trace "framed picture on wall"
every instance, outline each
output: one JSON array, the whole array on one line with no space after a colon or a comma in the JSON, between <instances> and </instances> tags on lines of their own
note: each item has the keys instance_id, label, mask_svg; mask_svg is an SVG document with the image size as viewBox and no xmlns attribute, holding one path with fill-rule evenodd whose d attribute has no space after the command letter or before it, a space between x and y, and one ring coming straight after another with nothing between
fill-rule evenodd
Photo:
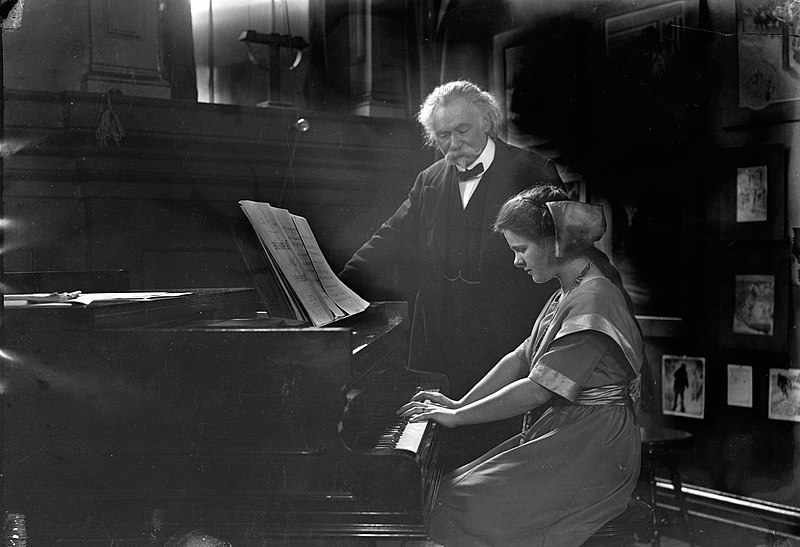
<instances>
[{"instance_id":1,"label":"framed picture on wall","mask_svg":"<svg viewBox=\"0 0 800 547\"><path fill-rule=\"evenodd\" d=\"M739 130L755 126L771 125L797 119L800 114L800 35L795 0L735 0L735 17L720 23L717 30L729 35L732 39L720 41L714 55L720 69L718 73L721 79L718 98L721 114L720 122L723 127Z\"/></svg>"},{"instance_id":2,"label":"framed picture on wall","mask_svg":"<svg viewBox=\"0 0 800 547\"><path fill-rule=\"evenodd\" d=\"M686 181L693 180L692 172L682 166L668 171L658 165L631 161L622 168L614 168L595 175L589 187L592 200L607 198L606 216L611 219L608 230L611 240L609 257L619 272L630 295L637 315L658 318L680 318L691 320L693 294L698 288L697 282L687 275L687 269L699 258L692 242L699 228L698 204L686 198L687 193L696 193L696 189L689 188Z\"/></svg>"},{"instance_id":3,"label":"framed picture on wall","mask_svg":"<svg viewBox=\"0 0 800 547\"><path fill-rule=\"evenodd\" d=\"M785 0L775 3L762 0L736 0L736 27L739 86L739 106L759 110L772 104L800 99L800 79L796 76L800 71L800 37L795 19L792 15L792 0Z\"/></svg>"},{"instance_id":4,"label":"framed picture on wall","mask_svg":"<svg viewBox=\"0 0 800 547\"><path fill-rule=\"evenodd\" d=\"M772 337L775 333L775 276L768 274L734 275L734 294L732 328L733 334Z\"/></svg>"},{"instance_id":5,"label":"framed picture on wall","mask_svg":"<svg viewBox=\"0 0 800 547\"><path fill-rule=\"evenodd\" d=\"M727 405L733 406L753 408L753 388L752 367L747 365L727 364Z\"/></svg>"},{"instance_id":6,"label":"framed picture on wall","mask_svg":"<svg viewBox=\"0 0 800 547\"><path fill-rule=\"evenodd\" d=\"M506 117L504 140L519 147L536 150L550 158L557 159L564 152L558 147L568 146L587 121L582 105L582 78L588 69L585 46L585 30L571 13L546 19L528 26L497 34L493 43L493 71L491 91L501 101Z\"/></svg>"},{"instance_id":7,"label":"framed picture on wall","mask_svg":"<svg viewBox=\"0 0 800 547\"><path fill-rule=\"evenodd\" d=\"M606 55L612 67L619 69L618 77L625 78L633 77L643 85L664 90L663 80L674 75L674 71L683 71L682 60L678 61L684 47L683 31L685 24L686 7L683 0L673 1L625 12L604 19L604 31ZM631 69L637 72L633 75L628 74Z\"/></svg>"},{"instance_id":8,"label":"framed picture on wall","mask_svg":"<svg viewBox=\"0 0 800 547\"><path fill-rule=\"evenodd\" d=\"M800 369L779 369L771 368L769 378L768 418L776 420L785 420L789 421L800 422Z\"/></svg>"},{"instance_id":9,"label":"framed picture on wall","mask_svg":"<svg viewBox=\"0 0 800 547\"><path fill-rule=\"evenodd\" d=\"M784 148L779 145L764 147L733 149L724 151L719 164L720 186L720 238L724 240L776 240L784 238L785 206L785 181Z\"/></svg>"},{"instance_id":10,"label":"framed picture on wall","mask_svg":"<svg viewBox=\"0 0 800 547\"><path fill-rule=\"evenodd\" d=\"M704 418L705 386L705 358L697 357L670 355L662 355L662 414L681 416L701 419Z\"/></svg>"},{"instance_id":11,"label":"framed picture on wall","mask_svg":"<svg viewBox=\"0 0 800 547\"><path fill-rule=\"evenodd\" d=\"M789 268L788 257L783 254L780 247L770 248L735 248L721 261L722 267L720 289L719 343L724 348L738 348L771 351L785 351L788 333L788 272Z\"/></svg>"},{"instance_id":12,"label":"framed picture on wall","mask_svg":"<svg viewBox=\"0 0 800 547\"><path fill-rule=\"evenodd\" d=\"M615 142L628 142L636 146L663 146L669 144L670 140L683 138L686 125L688 97L687 62L687 47L684 35L688 8L684 0L676 0L632 9L633 3L626 4L627 10L604 18L605 60L606 66L603 84L607 90L603 98L607 118L603 120L603 139Z\"/></svg>"}]
</instances>

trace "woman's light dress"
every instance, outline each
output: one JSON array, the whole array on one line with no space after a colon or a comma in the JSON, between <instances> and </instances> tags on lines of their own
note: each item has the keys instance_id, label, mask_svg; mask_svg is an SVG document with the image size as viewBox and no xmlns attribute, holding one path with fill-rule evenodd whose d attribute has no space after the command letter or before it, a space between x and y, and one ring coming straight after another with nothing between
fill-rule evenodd
<instances>
[{"instance_id":1,"label":"woman's light dress","mask_svg":"<svg viewBox=\"0 0 800 547\"><path fill-rule=\"evenodd\" d=\"M445 476L429 524L429 537L449 547L491 546L495 547L580 546L606 522L625 511L640 471L640 436L632 399L636 397L643 350L641 335L619 289L605 277L593 277L563 295L559 290L540 314L531 335L514 353L530 365L530 378L555 393L550 408L532 425L527 419L525 430L475 461Z\"/></svg>"}]
</instances>

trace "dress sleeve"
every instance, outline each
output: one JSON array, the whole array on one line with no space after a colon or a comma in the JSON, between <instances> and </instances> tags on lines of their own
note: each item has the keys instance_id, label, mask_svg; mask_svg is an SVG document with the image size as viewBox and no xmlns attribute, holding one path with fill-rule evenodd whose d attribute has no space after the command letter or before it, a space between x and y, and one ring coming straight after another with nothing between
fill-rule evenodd
<instances>
[{"instance_id":1,"label":"dress sleeve","mask_svg":"<svg viewBox=\"0 0 800 547\"><path fill-rule=\"evenodd\" d=\"M586 385L594 370L606 354L612 349L614 342L604 334L590 330L583 330L562 337L551 343L547 351L532 366L529 378L551 391L571 401L575 401Z\"/></svg>"}]
</instances>

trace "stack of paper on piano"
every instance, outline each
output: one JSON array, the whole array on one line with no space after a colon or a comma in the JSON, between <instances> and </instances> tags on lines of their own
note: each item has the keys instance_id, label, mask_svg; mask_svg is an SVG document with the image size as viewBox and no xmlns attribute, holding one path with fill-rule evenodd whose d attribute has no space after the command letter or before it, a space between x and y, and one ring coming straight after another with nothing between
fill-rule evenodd
<instances>
[{"instance_id":1,"label":"stack of paper on piano","mask_svg":"<svg viewBox=\"0 0 800 547\"><path fill-rule=\"evenodd\" d=\"M18 293L4 295L4 304L8 307L15 307L35 305L41 307L59 305L88 305L94 302L127 301L125 302L159 300L187 295L192 293L184 292L167 292L163 291L104 293L85 293L79 291L71 292L31 293L24 294Z\"/></svg>"},{"instance_id":2,"label":"stack of paper on piano","mask_svg":"<svg viewBox=\"0 0 800 547\"><path fill-rule=\"evenodd\" d=\"M243 200L239 204L255 231L281 293L286 299L286 306L297 319L308 321L316 326L321 326L343 317L363 311L369 304L341 282L327 263L306 219L292 214L287 210L271 206L267 203Z\"/></svg>"}]
</instances>

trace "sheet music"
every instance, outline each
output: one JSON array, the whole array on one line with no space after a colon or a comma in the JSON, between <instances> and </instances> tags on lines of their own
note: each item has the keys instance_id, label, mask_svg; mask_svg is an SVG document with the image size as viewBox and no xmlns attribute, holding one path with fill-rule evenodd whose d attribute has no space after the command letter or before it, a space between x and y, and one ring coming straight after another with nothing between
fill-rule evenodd
<instances>
[{"instance_id":1,"label":"sheet music","mask_svg":"<svg viewBox=\"0 0 800 547\"><path fill-rule=\"evenodd\" d=\"M306 274L305 270L272 209L268 204L245 200L239 202L245 214L251 222L264 246L272 256L306 310L312 323L319 326L329 323L334 319L334 315L323 300Z\"/></svg>"},{"instance_id":2,"label":"sheet music","mask_svg":"<svg viewBox=\"0 0 800 547\"><path fill-rule=\"evenodd\" d=\"M288 303L293 311L295 318L309 321L309 316L303 306L299 301L295 292L291 290L287 280L276 261L260 237L259 240L262 249L268 260L271 270L274 273L284 295L286 295Z\"/></svg>"},{"instance_id":3,"label":"sheet music","mask_svg":"<svg viewBox=\"0 0 800 547\"><path fill-rule=\"evenodd\" d=\"M271 207L276 217L305 270L308 280L312 283L322 299L336 318L343 317L347 314L332 300L320 278L306 248L302 237L293 221L293 216L288 210L274 207Z\"/></svg>"},{"instance_id":4,"label":"sheet music","mask_svg":"<svg viewBox=\"0 0 800 547\"><path fill-rule=\"evenodd\" d=\"M339 306L350 314L354 314L363 311L369 306L369 302L363 299L343 283L339 279L331 269L320 248L306 219L296 215L290 215L295 225L321 283L327 293Z\"/></svg>"}]
</instances>

